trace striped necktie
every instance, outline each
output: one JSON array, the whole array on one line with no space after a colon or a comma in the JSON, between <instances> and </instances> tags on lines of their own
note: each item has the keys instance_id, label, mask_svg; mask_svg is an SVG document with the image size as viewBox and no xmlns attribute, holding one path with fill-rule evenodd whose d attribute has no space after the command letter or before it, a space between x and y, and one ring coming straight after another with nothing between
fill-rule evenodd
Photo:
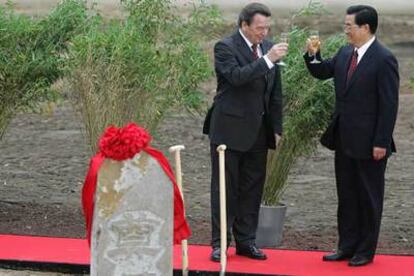
<instances>
[{"instance_id":1,"label":"striped necktie","mask_svg":"<svg viewBox=\"0 0 414 276\"><path fill-rule=\"evenodd\" d=\"M251 46L253 51L253 56L254 60L257 60L259 58L258 53L257 47L258 45L256 44L254 44Z\"/></svg>"},{"instance_id":2,"label":"striped necktie","mask_svg":"<svg viewBox=\"0 0 414 276\"><path fill-rule=\"evenodd\" d=\"M351 79L351 78L357 67L358 63L358 51L356 50L354 50L351 61L350 65L348 69L347 78L347 82L348 84Z\"/></svg>"}]
</instances>

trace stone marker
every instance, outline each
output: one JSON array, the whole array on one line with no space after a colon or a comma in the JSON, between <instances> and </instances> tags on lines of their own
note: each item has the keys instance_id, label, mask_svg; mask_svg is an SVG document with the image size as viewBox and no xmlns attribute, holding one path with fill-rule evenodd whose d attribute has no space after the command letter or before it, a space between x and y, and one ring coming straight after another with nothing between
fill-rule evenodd
<instances>
[{"instance_id":1,"label":"stone marker","mask_svg":"<svg viewBox=\"0 0 414 276\"><path fill-rule=\"evenodd\" d=\"M91 275L106 276L164 275L172 275L173 271L172 265L173 223L173 185L156 160L142 151L133 158L122 162L106 159L101 167L98 175L92 232L91 253Z\"/></svg>"}]
</instances>

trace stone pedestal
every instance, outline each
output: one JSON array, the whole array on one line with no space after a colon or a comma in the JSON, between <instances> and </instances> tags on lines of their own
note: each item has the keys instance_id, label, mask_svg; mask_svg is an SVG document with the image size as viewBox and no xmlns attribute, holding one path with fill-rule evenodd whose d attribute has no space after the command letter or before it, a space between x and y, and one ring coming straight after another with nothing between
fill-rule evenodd
<instances>
[{"instance_id":1,"label":"stone pedestal","mask_svg":"<svg viewBox=\"0 0 414 276\"><path fill-rule=\"evenodd\" d=\"M173 202L173 189L172 184L156 160L144 153L137 154L133 159L121 162L106 159L98 174L92 234L91 253L91 275L108 276L158 275L163 276L172 274Z\"/></svg>"}]
</instances>

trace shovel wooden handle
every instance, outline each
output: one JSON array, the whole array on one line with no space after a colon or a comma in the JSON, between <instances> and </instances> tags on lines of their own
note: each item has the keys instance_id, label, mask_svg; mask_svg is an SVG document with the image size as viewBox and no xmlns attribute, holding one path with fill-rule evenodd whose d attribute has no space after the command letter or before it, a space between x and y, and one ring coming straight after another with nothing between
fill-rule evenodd
<instances>
[{"instance_id":1,"label":"shovel wooden handle","mask_svg":"<svg viewBox=\"0 0 414 276\"><path fill-rule=\"evenodd\" d=\"M177 185L181 194L182 199L184 202L184 197L182 185L182 173L181 164L180 151L185 149L184 145L177 145L169 148L169 152L174 154L175 160L176 174L175 172L176 176ZM189 271L188 268L189 263L188 258L188 244L187 240L182 240L181 246L182 250L182 272L183 276L188 276ZM184 210L184 216L185 214L185 208Z\"/></svg>"},{"instance_id":2,"label":"shovel wooden handle","mask_svg":"<svg viewBox=\"0 0 414 276\"><path fill-rule=\"evenodd\" d=\"M227 262L227 254L226 256L227 248L227 228L226 199L226 195L225 172L225 155L226 145L218 145L217 149L219 156L219 183L220 205L220 262L221 266L220 271L220 275L225 275L226 268Z\"/></svg>"}]
</instances>

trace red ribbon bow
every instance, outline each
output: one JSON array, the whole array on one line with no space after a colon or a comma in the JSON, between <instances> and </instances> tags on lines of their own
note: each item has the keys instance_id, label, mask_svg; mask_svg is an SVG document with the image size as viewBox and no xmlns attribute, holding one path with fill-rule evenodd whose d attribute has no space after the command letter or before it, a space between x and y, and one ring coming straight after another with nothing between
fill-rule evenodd
<instances>
[{"instance_id":1,"label":"red ribbon bow","mask_svg":"<svg viewBox=\"0 0 414 276\"><path fill-rule=\"evenodd\" d=\"M173 185L174 193L174 243L179 244L183 239L187 239L192 233L184 216L184 208L183 201L172 170L165 156L159 151L149 146L151 137L145 129L138 126L134 123L131 123L122 128L117 128L113 126L108 127L104 132L99 141L99 152L91 159L89 167L82 190L82 202L84 214L86 222L87 238L90 246L93 214L94 208L94 198L96 189L97 177L100 168L106 158L110 158L119 161L130 159L142 150L157 160L161 167L170 179Z\"/></svg>"}]
</instances>

